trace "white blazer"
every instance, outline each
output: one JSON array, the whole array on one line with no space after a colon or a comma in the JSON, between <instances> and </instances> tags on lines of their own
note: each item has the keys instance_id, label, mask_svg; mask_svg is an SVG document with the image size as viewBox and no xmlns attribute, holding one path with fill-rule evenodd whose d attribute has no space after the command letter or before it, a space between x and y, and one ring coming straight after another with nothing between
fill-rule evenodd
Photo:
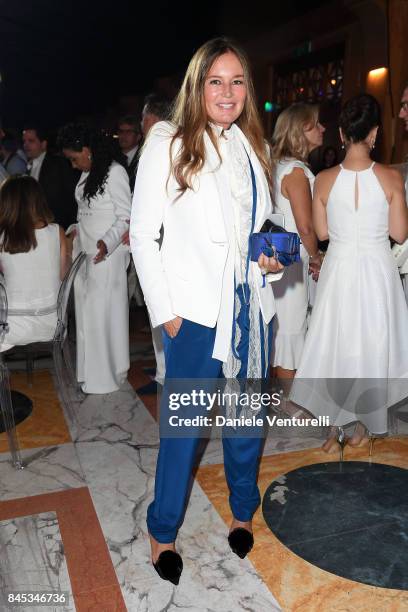
<instances>
[{"instance_id":1,"label":"white blazer","mask_svg":"<svg viewBox=\"0 0 408 612\"><path fill-rule=\"evenodd\" d=\"M175 128L168 122L159 122L151 130L140 159L134 191L130 227L130 243L135 265L153 326L157 326L179 316L208 327L214 327L218 320L216 345L213 356L226 361L231 339L234 297L234 254L235 244L233 210L228 178L209 137L205 133L206 163L193 185L193 189L189 189L177 200L178 184L170 173L169 145ZM258 231L273 210L267 182L262 167L241 130L233 124L249 155L255 172L258 196L254 231ZM263 318L267 324L276 312L272 288L268 283L264 286L262 274L256 261L250 263L251 284L256 286ZM164 229L163 243L160 251L158 241L162 224ZM220 309L223 286L228 299L223 301L223 313ZM268 275L268 280L279 280L283 273ZM218 334L221 320L224 329ZM173 154L177 154L177 142Z\"/></svg>"}]
</instances>

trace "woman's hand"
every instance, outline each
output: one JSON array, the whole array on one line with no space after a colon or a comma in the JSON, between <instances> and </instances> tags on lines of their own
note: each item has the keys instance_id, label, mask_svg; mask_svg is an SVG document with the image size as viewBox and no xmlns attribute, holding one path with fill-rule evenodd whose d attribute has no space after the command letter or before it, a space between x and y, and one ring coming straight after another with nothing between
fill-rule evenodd
<instances>
[{"instance_id":1,"label":"woman's hand","mask_svg":"<svg viewBox=\"0 0 408 612\"><path fill-rule=\"evenodd\" d=\"M104 260L107 254L107 249L106 245L103 240L98 240L97 244L96 244L98 251L96 255L93 260L95 264L97 264Z\"/></svg>"},{"instance_id":2,"label":"woman's hand","mask_svg":"<svg viewBox=\"0 0 408 612\"><path fill-rule=\"evenodd\" d=\"M308 271L309 275L311 275L313 280L317 282L319 277L321 267L323 259L323 254L319 252L314 256L310 257L309 258L309 266Z\"/></svg>"},{"instance_id":3,"label":"woman's hand","mask_svg":"<svg viewBox=\"0 0 408 612\"><path fill-rule=\"evenodd\" d=\"M130 246L129 229L122 235L122 244L128 246ZM130 219L127 219L126 221L130 226Z\"/></svg>"},{"instance_id":4,"label":"woman's hand","mask_svg":"<svg viewBox=\"0 0 408 612\"><path fill-rule=\"evenodd\" d=\"M280 272L284 267L276 258L272 257L268 257L262 253L261 254L258 260L258 264L261 269L263 274Z\"/></svg>"},{"instance_id":5,"label":"woman's hand","mask_svg":"<svg viewBox=\"0 0 408 612\"><path fill-rule=\"evenodd\" d=\"M166 332L170 338L172 338L176 337L180 329L183 319L178 316L173 319L163 324L163 326Z\"/></svg>"},{"instance_id":6,"label":"woman's hand","mask_svg":"<svg viewBox=\"0 0 408 612\"><path fill-rule=\"evenodd\" d=\"M313 266L309 265L308 274L312 276L313 281L317 282L319 278L320 270L321 269L317 269L317 271Z\"/></svg>"}]
</instances>

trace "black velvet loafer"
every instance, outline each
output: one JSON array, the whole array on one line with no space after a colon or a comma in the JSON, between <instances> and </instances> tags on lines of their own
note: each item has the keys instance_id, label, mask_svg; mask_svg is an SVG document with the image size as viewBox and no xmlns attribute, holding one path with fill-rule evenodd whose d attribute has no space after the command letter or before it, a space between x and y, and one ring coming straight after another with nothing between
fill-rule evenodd
<instances>
[{"instance_id":1,"label":"black velvet loafer","mask_svg":"<svg viewBox=\"0 0 408 612\"><path fill-rule=\"evenodd\" d=\"M153 566L161 578L171 582L177 586L183 569L183 562L181 556L175 552L170 550L166 550L161 552L156 562Z\"/></svg>"},{"instance_id":2,"label":"black velvet loafer","mask_svg":"<svg viewBox=\"0 0 408 612\"><path fill-rule=\"evenodd\" d=\"M228 541L232 551L236 554L242 559L250 552L254 544L254 540L253 536L251 532L244 528L236 528L232 531L231 531L228 537Z\"/></svg>"}]
</instances>

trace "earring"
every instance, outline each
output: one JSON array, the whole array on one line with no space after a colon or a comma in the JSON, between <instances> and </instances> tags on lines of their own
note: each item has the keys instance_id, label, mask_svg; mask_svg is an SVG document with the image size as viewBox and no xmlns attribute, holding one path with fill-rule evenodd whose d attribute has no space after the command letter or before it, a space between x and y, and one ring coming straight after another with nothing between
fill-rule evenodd
<instances>
[{"instance_id":1,"label":"earring","mask_svg":"<svg viewBox=\"0 0 408 612\"><path fill-rule=\"evenodd\" d=\"M341 149L345 150L343 149L345 149L345 145L343 141L341 147Z\"/></svg>"},{"instance_id":2,"label":"earring","mask_svg":"<svg viewBox=\"0 0 408 612\"><path fill-rule=\"evenodd\" d=\"M88 156L88 160L91 160L91 156L90 153Z\"/></svg>"},{"instance_id":3,"label":"earring","mask_svg":"<svg viewBox=\"0 0 408 612\"><path fill-rule=\"evenodd\" d=\"M375 141L373 141L371 145L371 149L372 151L375 147Z\"/></svg>"}]
</instances>

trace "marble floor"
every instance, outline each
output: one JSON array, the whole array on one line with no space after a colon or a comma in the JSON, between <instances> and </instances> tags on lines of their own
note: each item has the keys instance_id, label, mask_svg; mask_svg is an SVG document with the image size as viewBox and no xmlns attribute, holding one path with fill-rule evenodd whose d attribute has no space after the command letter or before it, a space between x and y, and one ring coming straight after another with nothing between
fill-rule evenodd
<instances>
[{"instance_id":1,"label":"marble floor","mask_svg":"<svg viewBox=\"0 0 408 612\"><path fill-rule=\"evenodd\" d=\"M49 364L41 364L41 369L35 371L33 387L29 388L22 373L13 376L13 387L28 394L34 401L33 414L17 427L25 468L18 472L11 466L4 433L0 435L0 573L1 589L0 610L37 610L33 607L8 608L5 596L6 591L59 590L69 594L69 602L64 606L42 607L38 610L67 610L109 612L126 610L132 612L198 612L335 611L394 612L408 610L408 592L371 586L336 576L306 562L283 545L268 528L259 509L254 520L255 546L249 557L242 561L230 551L226 538L230 517L227 492L223 476L221 441L217 438L211 440L205 451L193 486L184 524L179 534L178 548L184 559L184 570L178 588L159 579L150 562L150 552L145 521L146 509L153 496L155 463L158 449L158 434L156 397L138 397L134 389L150 381L146 368L153 364L149 333L138 328L132 335L132 366L127 384L117 393L79 398L72 392L72 412L64 414ZM328 456L320 451L321 432L284 430L266 440L259 481L262 495L273 480L281 478L296 467L337 460L337 456ZM377 444L373 461L408 468L408 440L391 438ZM346 449L346 460L369 461L367 447L350 450Z\"/></svg>"}]
</instances>

